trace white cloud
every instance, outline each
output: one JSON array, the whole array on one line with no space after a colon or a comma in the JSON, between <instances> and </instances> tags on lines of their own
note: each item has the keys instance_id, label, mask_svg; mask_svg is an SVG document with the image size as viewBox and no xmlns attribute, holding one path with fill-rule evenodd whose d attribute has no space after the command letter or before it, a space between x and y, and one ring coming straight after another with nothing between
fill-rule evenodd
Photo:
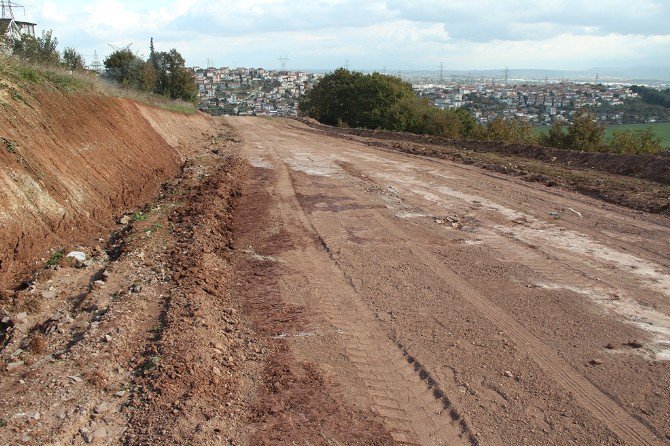
<instances>
[{"instance_id":1,"label":"white cloud","mask_svg":"<svg viewBox=\"0 0 670 446\"><path fill-rule=\"evenodd\" d=\"M663 0L542 0L247 0L185 0L177 1L145 0L141 2L124 0L86 2L82 0L24 0L29 14L37 15L38 24L47 29L52 28L64 46L72 45L89 54L96 50L105 54L108 42L118 45L135 42L134 48L146 54L150 37L155 37L157 49L178 48L190 64L203 64L209 56L221 64L276 65L278 55L288 54L294 67L335 68L349 59L355 68L431 69L443 61L450 67L463 69L504 67L584 68L596 65L624 66L654 64L670 59L669 39L670 2Z\"/></svg>"}]
</instances>

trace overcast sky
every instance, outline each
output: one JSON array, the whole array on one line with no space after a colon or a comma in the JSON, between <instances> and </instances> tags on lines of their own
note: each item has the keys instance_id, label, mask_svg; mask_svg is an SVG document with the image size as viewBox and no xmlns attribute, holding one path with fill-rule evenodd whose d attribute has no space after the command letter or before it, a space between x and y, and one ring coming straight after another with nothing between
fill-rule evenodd
<instances>
[{"instance_id":1,"label":"overcast sky","mask_svg":"<svg viewBox=\"0 0 670 446\"><path fill-rule=\"evenodd\" d=\"M191 65L205 66L209 57L219 66L259 66L276 69L281 55L289 56L288 68L333 69L344 65L347 59L352 69L387 69L391 70L436 69L442 61L447 69L498 69L503 68L587 69L598 66L619 67L667 65L670 58L670 0L235 0L187 0L175 1L141 0L94 1L72 0L15 0L26 6L27 18L38 22L38 30L53 29L62 47L73 46L90 58L95 49L102 57L110 52L109 43L120 46L133 42L133 51L147 56L150 37L154 37L157 50L177 48ZM16 18L25 18L20 10Z\"/></svg>"}]
</instances>

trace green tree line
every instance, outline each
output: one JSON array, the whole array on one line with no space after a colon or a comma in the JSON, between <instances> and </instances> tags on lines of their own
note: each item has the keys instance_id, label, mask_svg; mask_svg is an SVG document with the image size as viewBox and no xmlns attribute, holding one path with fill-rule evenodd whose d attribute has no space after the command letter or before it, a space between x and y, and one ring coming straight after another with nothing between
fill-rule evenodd
<instances>
[{"instance_id":1,"label":"green tree line","mask_svg":"<svg viewBox=\"0 0 670 446\"><path fill-rule=\"evenodd\" d=\"M128 49L118 50L109 55L104 61L106 77L115 81L124 87L133 88L191 102L196 101L198 92L192 73L185 66L185 60L175 48L165 52L156 52L151 38L150 47L150 54L148 60L143 60Z\"/></svg>"},{"instance_id":2,"label":"green tree line","mask_svg":"<svg viewBox=\"0 0 670 446\"><path fill-rule=\"evenodd\" d=\"M366 74L350 71L342 68L323 77L315 87L306 94L299 106L301 113L325 124L350 127L399 131L440 136L449 138L516 143L537 144L566 149L622 153L656 153L661 150L661 139L655 135L652 129L614 131L610 137L604 138L605 127L597 123L593 116L586 113L577 114L571 123L555 122L546 134L536 135L532 126L526 121L499 117L491 120L485 125L479 124L469 111L462 108L443 110L432 105L428 100L417 97L410 84L397 77L383 75L378 73Z\"/></svg>"},{"instance_id":3,"label":"green tree line","mask_svg":"<svg viewBox=\"0 0 670 446\"><path fill-rule=\"evenodd\" d=\"M654 105L658 105L666 108L670 108L670 89L660 90L655 89L642 86L632 85L631 90L639 95L645 103Z\"/></svg>"},{"instance_id":4,"label":"green tree line","mask_svg":"<svg viewBox=\"0 0 670 446\"><path fill-rule=\"evenodd\" d=\"M156 52L151 38L149 59L145 61L129 50L118 50L109 55L104 61L105 70L104 77L126 87L154 93L172 98L193 102L197 99L197 88L192 74L185 66L185 60L175 48L165 52ZM60 66L72 71L86 72L85 58L73 48L69 47L65 48L61 54L58 49L58 39L54 37L52 31L44 31L41 36L37 37L26 35L12 44L12 55L30 63L52 66Z\"/></svg>"},{"instance_id":5,"label":"green tree line","mask_svg":"<svg viewBox=\"0 0 670 446\"><path fill-rule=\"evenodd\" d=\"M58 40L51 31L42 31L41 37L34 37L29 35L25 35L19 40L14 41L12 48L12 55L28 62L33 63L52 66L62 66L71 70L81 71L85 70L85 62L84 57L73 48L69 47L65 48L61 54L58 49Z\"/></svg>"}]
</instances>

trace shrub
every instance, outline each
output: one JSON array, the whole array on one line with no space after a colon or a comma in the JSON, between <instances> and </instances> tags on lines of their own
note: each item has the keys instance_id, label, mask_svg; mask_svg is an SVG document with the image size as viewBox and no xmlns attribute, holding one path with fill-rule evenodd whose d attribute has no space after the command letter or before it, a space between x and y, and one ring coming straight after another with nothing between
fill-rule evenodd
<instances>
[{"instance_id":1,"label":"shrub","mask_svg":"<svg viewBox=\"0 0 670 446\"><path fill-rule=\"evenodd\" d=\"M662 149L661 138L656 135L651 127L637 130L617 130L613 131L603 148L608 152L629 154L643 154L641 153L654 154L659 153Z\"/></svg>"},{"instance_id":2,"label":"shrub","mask_svg":"<svg viewBox=\"0 0 670 446\"><path fill-rule=\"evenodd\" d=\"M531 124L526 121L515 119L506 119L499 117L487 122L484 139L491 141L501 141L513 143L526 143L530 144L538 142Z\"/></svg>"}]
</instances>

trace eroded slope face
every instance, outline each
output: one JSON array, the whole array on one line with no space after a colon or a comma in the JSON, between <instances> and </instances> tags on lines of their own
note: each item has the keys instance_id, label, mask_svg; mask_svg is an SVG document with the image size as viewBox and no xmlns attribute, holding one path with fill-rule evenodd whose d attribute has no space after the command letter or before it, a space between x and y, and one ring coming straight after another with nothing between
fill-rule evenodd
<instances>
[{"instance_id":1,"label":"eroded slope face","mask_svg":"<svg viewBox=\"0 0 670 446\"><path fill-rule=\"evenodd\" d=\"M67 94L60 92L35 92L3 99L0 117L0 290L12 287L35 263L36 258L46 257L54 250L61 249L64 239L71 243L97 233L113 224L114 217L156 195L161 184L179 172L183 154L176 148L182 145L184 134L198 128L198 137L205 131L210 122L202 116L180 117L181 126L174 125L162 129L152 125L145 115L170 122L170 112L145 110L132 101L87 94Z\"/></svg>"}]
</instances>

